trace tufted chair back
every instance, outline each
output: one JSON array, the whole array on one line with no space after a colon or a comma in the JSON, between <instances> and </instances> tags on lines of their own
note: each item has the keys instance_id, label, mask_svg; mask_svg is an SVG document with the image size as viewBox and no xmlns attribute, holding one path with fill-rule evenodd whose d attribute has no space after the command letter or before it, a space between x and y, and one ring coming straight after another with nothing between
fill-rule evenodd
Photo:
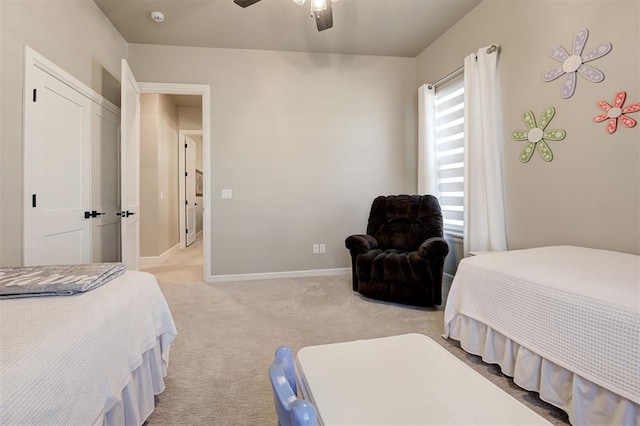
<instances>
[{"instance_id":1,"label":"tufted chair back","mask_svg":"<svg viewBox=\"0 0 640 426\"><path fill-rule=\"evenodd\" d=\"M443 237L443 220L440 206L436 197L429 195L394 195L392 196L379 196L373 201L367 227L367 234L372 236L378 241L380 249L396 249L409 252L418 250L419 246L426 240L432 237Z\"/></svg>"},{"instance_id":2,"label":"tufted chair back","mask_svg":"<svg viewBox=\"0 0 640 426\"><path fill-rule=\"evenodd\" d=\"M353 290L371 298L423 306L429 306L442 303L442 281L444 261L449 251L448 245L443 237L443 220L439 203L436 197L429 195L393 195L374 198L370 212L366 234L356 234L348 236L344 242L351 255Z\"/></svg>"}]
</instances>

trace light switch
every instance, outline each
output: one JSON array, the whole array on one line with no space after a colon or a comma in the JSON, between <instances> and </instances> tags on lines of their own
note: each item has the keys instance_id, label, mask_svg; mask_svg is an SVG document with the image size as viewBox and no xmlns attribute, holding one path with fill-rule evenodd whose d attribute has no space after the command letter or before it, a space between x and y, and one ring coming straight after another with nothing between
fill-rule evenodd
<instances>
[{"instance_id":1,"label":"light switch","mask_svg":"<svg viewBox=\"0 0 640 426\"><path fill-rule=\"evenodd\" d=\"M232 197L232 190L230 189L222 189L222 199L231 199Z\"/></svg>"}]
</instances>

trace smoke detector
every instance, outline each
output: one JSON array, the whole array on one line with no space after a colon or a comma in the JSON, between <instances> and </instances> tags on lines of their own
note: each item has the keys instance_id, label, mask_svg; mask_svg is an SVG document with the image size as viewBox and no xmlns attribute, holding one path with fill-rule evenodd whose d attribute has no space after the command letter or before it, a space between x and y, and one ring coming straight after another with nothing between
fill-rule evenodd
<instances>
[{"instance_id":1,"label":"smoke detector","mask_svg":"<svg viewBox=\"0 0 640 426\"><path fill-rule=\"evenodd\" d=\"M159 23L164 21L164 14L158 11L152 11L150 15L152 20L155 22Z\"/></svg>"}]
</instances>

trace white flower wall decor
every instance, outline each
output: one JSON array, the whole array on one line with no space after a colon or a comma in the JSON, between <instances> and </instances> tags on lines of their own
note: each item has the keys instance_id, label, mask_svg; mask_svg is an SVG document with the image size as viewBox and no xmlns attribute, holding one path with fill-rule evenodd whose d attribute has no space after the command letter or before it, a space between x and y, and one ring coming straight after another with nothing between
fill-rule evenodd
<instances>
[{"instance_id":1,"label":"white flower wall decor","mask_svg":"<svg viewBox=\"0 0 640 426\"><path fill-rule=\"evenodd\" d=\"M551 69L544 73L543 77L543 81L548 82L552 81L566 74L561 89L561 98L566 99L570 98L575 93L578 73L583 77L591 82L598 83L604 80L604 74L599 70L585 63L595 60L604 56L610 52L612 48L611 43L602 43L597 46L584 55L582 54L586 45L589 33L587 29L583 28L575 34L571 55L562 46L558 45L551 48L549 55L552 59L562 62L561 66Z\"/></svg>"}]
</instances>

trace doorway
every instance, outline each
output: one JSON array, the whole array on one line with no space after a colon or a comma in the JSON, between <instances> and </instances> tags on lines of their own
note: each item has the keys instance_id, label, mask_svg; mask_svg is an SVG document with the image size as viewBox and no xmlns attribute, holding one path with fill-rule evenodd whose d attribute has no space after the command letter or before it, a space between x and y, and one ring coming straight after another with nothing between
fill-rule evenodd
<instances>
[{"instance_id":1,"label":"doorway","mask_svg":"<svg viewBox=\"0 0 640 426\"><path fill-rule=\"evenodd\" d=\"M179 162L180 168L178 173L179 181L180 230L184 229L184 232L180 232L180 248L190 247L196 240L202 236L202 230L204 198L203 186L204 176L202 170L202 130L180 130L178 139L179 147Z\"/></svg>"},{"instance_id":2,"label":"doorway","mask_svg":"<svg viewBox=\"0 0 640 426\"><path fill-rule=\"evenodd\" d=\"M174 239L169 249L158 256L152 256L151 262L141 252L142 269L158 274L170 269L180 272L180 281L192 281L193 277L205 282L210 275L210 215L208 191L209 161L209 86L201 85L151 83L139 83L141 96L150 95L162 96L182 112L175 127L175 137L172 143L173 153L177 157L170 167L162 163L167 161L167 156L158 155L158 176L168 176L170 183L164 182L154 187L146 188L141 180L142 194L155 194L162 203L176 218L171 233ZM185 143L189 143L187 137L194 144L191 148L198 152L190 165L196 169L191 178L198 176L201 191L197 191L194 184L192 194L187 194ZM197 222L194 226L186 226L189 221L188 211ZM150 214L159 216L167 213L147 208ZM187 244L187 237L194 242ZM144 213L141 218L144 227Z\"/></svg>"}]
</instances>

